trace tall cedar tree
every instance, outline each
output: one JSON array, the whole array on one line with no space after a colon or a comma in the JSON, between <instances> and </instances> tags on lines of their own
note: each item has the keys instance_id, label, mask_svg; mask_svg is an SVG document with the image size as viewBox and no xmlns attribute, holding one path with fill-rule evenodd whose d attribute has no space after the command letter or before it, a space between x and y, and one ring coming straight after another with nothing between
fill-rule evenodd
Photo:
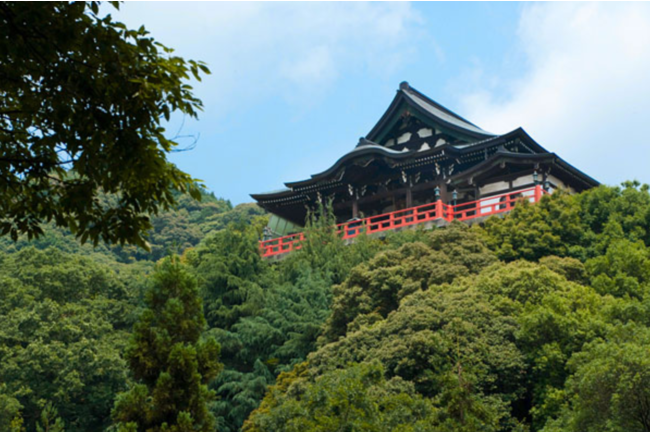
<instances>
[{"instance_id":1,"label":"tall cedar tree","mask_svg":"<svg viewBox=\"0 0 650 432\"><path fill-rule=\"evenodd\" d=\"M208 404L215 396L206 386L220 371L222 366L218 361L220 347L212 337L201 341L201 334L206 325L202 310L202 303L194 276L190 275L176 257L169 257L161 263L153 277L153 284L146 297L147 308L134 327L134 331L126 356L137 384L129 391L118 395L113 412L113 417L119 432L191 432L211 432L215 430L215 420L208 410Z\"/></svg>"}]
</instances>

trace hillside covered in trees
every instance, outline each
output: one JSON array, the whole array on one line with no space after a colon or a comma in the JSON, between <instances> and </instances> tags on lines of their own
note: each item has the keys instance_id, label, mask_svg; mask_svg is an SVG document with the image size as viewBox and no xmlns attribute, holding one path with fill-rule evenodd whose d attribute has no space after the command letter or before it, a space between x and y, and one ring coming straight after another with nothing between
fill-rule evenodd
<instances>
[{"instance_id":1,"label":"hillside covered in trees","mask_svg":"<svg viewBox=\"0 0 650 432\"><path fill-rule=\"evenodd\" d=\"M210 430L234 432L339 431L650 432L650 195L648 186L628 182L621 187L602 186L574 196L557 192L535 205L519 204L511 214L471 227L458 223L432 231L410 230L378 238L363 238L348 247L334 237L326 211L310 221L305 247L282 260L262 260L257 245L267 217L254 205L236 206L205 193L201 203L180 195L178 209L156 215L149 238L151 252L133 247L79 245L73 235L53 226L39 240L0 240L0 431L35 432ZM166 429L156 416L185 404L195 415L193 428ZM182 388L151 374L153 366L166 370L174 380L185 371L200 398L187 400L173 390ZM177 343L171 349L164 344L167 336ZM150 353L164 351L166 362ZM202 301L192 301L194 291Z\"/></svg>"}]
</instances>

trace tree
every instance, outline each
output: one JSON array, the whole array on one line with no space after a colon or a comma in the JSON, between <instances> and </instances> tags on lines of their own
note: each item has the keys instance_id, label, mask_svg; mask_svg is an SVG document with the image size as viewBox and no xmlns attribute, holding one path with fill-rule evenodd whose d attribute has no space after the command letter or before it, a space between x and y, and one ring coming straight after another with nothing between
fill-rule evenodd
<instances>
[{"instance_id":1,"label":"tree","mask_svg":"<svg viewBox=\"0 0 650 432\"><path fill-rule=\"evenodd\" d=\"M379 318L383 318L398 308L401 300L409 294L426 289L430 286L452 281L457 277L478 272L484 267L495 262L495 257L480 240L477 234L471 231L464 224L455 224L445 229L436 230L423 236L423 242L409 242L395 250L390 250L379 253L373 258L352 269L347 280L333 288L334 297L332 311L324 330L324 341L333 341L344 334L350 329L357 329L360 323L368 323Z\"/></svg>"},{"instance_id":2,"label":"tree","mask_svg":"<svg viewBox=\"0 0 650 432\"><path fill-rule=\"evenodd\" d=\"M218 392L219 400L214 405L214 411L219 421L219 432L231 432L238 431L250 412L257 407L264 396L267 385L273 384L277 374L304 360L309 353L313 351L322 325L328 315L331 296L330 284L307 266L296 284L288 283L267 286L264 292L264 305L255 315L241 318L238 323L226 330L214 329L213 332L224 348L222 356L225 369L214 382L212 387Z\"/></svg>"},{"instance_id":3,"label":"tree","mask_svg":"<svg viewBox=\"0 0 650 432\"><path fill-rule=\"evenodd\" d=\"M323 205L310 219L308 239L312 239L302 249L280 261L270 263L261 259L257 243L267 219L254 217L250 223L237 222L229 224L227 229L207 235L199 245L184 254L184 259L193 269L204 297L205 315L210 328L209 332L221 345L221 360L224 364L224 370L209 386L217 392L218 400L210 406L221 432L234 432L239 430L251 411L257 407L264 396L267 385L273 384L278 372L289 370L294 364L304 361L308 353L314 350L321 326L329 313L332 281L345 277L351 266L380 250L380 241L367 238L346 247L332 229L331 212ZM248 219L256 213L249 212Z\"/></svg>"},{"instance_id":4,"label":"tree","mask_svg":"<svg viewBox=\"0 0 650 432\"><path fill-rule=\"evenodd\" d=\"M581 224L580 209L574 197L561 191L556 191L550 196L546 196L536 205L517 205L506 218L489 218L484 225L488 246L493 249L501 260L510 261L522 258L529 260L536 260L547 255L570 256L581 259L585 254L584 248L586 229Z\"/></svg>"},{"instance_id":5,"label":"tree","mask_svg":"<svg viewBox=\"0 0 650 432\"><path fill-rule=\"evenodd\" d=\"M18 400L13 397L6 394L6 385L1 383L0 388L0 430L5 430L13 432L19 432L22 427L23 420L20 414L22 407L18 401Z\"/></svg>"},{"instance_id":6,"label":"tree","mask_svg":"<svg viewBox=\"0 0 650 432\"><path fill-rule=\"evenodd\" d=\"M571 195L557 191L541 200L540 205L529 205L517 206L506 218L491 218L485 222L483 231L489 247L494 250L500 259L508 261L519 259L537 260L543 257L551 255L576 258L584 262L588 259L603 254L612 243L624 239L634 242L642 241L645 246L650 246L650 186L636 182L624 182L621 188L602 185L576 195Z\"/></svg>"},{"instance_id":7,"label":"tree","mask_svg":"<svg viewBox=\"0 0 650 432\"><path fill-rule=\"evenodd\" d=\"M382 366L377 362L366 364L352 365L345 369L324 374L313 380L306 379L304 373L304 365L298 365L293 372L280 375L277 386L271 387L259 410L255 411L242 429L246 432L299 432L330 432L340 431L359 432L363 431L372 432L396 431L407 432L431 432L439 430L434 425L436 421L436 411L431 402L417 394L411 384L398 378L386 380Z\"/></svg>"},{"instance_id":8,"label":"tree","mask_svg":"<svg viewBox=\"0 0 650 432\"><path fill-rule=\"evenodd\" d=\"M201 73L210 73L205 64L172 55L173 50L155 41L143 27L133 31L109 16L99 17L99 2L62 2L40 3L0 2L0 215L0 234L16 239L23 233L30 238L43 234L43 223L53 221L57 226L68 227L83 243L87 240L126 243L147 247L144 234L152 226L148 215L173 206L176 201L173 191L187 192L198 199L201 191L195 180L167 160L166 155L177 146L177 142L167 137L161 122L175 111L194 118L202 107L201 101L192 95L192 87L185 83L192 76L199 81Z\"/></svg>"},{"instance_id":9,"label":"tree","mask_svg":"<svg viewBox=\"0 0 650 432\"><path fill-rule=\"evenodd\" d=\"M59 416L58 418L58 411L51 403L47 403L44 408L41 414L41 421L36 428L37 432L65 432L64 428L65 424Z\"/></svg>"},{"instance_id":10,"label":"tree","mask_svg":"<svg viewBox=\"0 0 650 432\"><path fill-rule=\"evenodd\" d=\"M251 226L241 223L229 225L228 229L213 233L205 238L199 246L187 252L185 256L186 261L198 276L204 299L205 313L209 326L228 329L242 317L253 314L262 304L262 289L259 284L261 276L267 268L261 259L257 242L262 226Z\"/></svg>"},{"instance_id":11,"label":"tree","mask_svg":"<svg viewBox=\"0 0 650 432\"><path fill-rule=\"evenodd\" d=\"M110 424L110 413L116 393L126 389L128 368L120 353L129 338L125 330L132 325L133 306L124 286L112 270L87 258L64 253L51 248L41 252L29 247L17 253L0 258L0 349L0 431L12 430L10 425L21 417L27 432L34 432L39 422L47 430L42 414L47 400L57 409L59 415L52 415L52 409L48 409L47 422L53 427L60 416L67 432L78 432L103 429Z\"/></svg>"},{"instance_id":12,"label":"tree","mask_svg":"<svg viewBox=\"0 0 650 432\"><path fill-rule=\"evenodd\" d=\"M597 431L618 432L650 432L650 359L648 347L650 333L647 328L634 325L629 325L615 330L607 340L597 339L588 344L583 352L576 354L569 362L576 372L567 382L568 401L558 419L549 423L543 432L575 431L593 432Z\"/></svg>"},{"instance_id":13,"label":"tree","mask_svg":"<svg viewBox=\"0 0 650 432\"><path fill-rule=\"evenodd\" d=\"M128 391L117 396L113 413L118 431L177 432L213 432L215 424L214 417L208 412L208 403L215 395L206 385L221 371L221 365L218 361L220 347L213 338L201 340L201 335L206 324L202 309L202 303L195 280L187 271L175 256L162 261L154 276L154 282L147 294L147 307L134 327L134 332L126 356L137 384Z\"/></svg>"}]
</instances>

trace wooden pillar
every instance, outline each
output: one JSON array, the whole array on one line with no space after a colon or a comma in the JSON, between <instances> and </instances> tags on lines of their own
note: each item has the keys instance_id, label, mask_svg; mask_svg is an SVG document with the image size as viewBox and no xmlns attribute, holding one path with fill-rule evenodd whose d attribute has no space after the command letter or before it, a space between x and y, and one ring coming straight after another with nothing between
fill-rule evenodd
<instances>
[{"instance_id":1,"label":"wooden pillar","mask_svg":"<svg viewBox=\"0 0 650 432\"><path fill-rule=\"evenodd\" d=\"M406 208L409 208L413 206L412 193L411 187L406 190Z\"/></svg>"},{"instance_id":2,"label":"wooden pillar","mask_svg":"<svg viewBox=\"0 0 650 432\"><path fill-rule=\"evenodd\" d=\"M438 185L440 188L440 200L445 203L448 203L449 197L449 195L447 191L447 185L444 183L439 183Z\"/></svg>"},{"instance_id":3,"label":"wooden pillar","mask_svg":"<svg viewBox=\"0 0 650 432\"><path fill-rule=\"evenodd\" d=\"M352 203L352 218L358 218L359 216L359 209L358 200L356 199L354 199Z\"/></svg>"}]
</instances>

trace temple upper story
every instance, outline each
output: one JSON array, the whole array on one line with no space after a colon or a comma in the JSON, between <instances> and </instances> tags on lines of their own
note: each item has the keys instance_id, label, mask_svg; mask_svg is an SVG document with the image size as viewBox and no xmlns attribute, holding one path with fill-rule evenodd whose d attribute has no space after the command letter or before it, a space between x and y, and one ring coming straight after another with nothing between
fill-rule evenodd
<instances>
[{"instance_id":1,"label":"temple upper story","mask_svg":"<svg viewBox=\"0 0 650 432\"><path fill-rule=\"evenodd\" d=\"M267 235L274 237L298 233L304 224L308 209L319 202L331 201L337 221L341 224L388 214L438 202L447 206L471 207L472 203L489 202L491 197L517 196L516 192L526 190L539 186L548 194L559 187L575 193L596 186L598 182L540 145L521 128L499 135L488 132L429 98L403 81L386 111L367 135L359 140L356 146L337 160L331 167L304 180L287 182L284 189L251 195L260 205L272 214Z\"/></svg>"}]
</instances>

